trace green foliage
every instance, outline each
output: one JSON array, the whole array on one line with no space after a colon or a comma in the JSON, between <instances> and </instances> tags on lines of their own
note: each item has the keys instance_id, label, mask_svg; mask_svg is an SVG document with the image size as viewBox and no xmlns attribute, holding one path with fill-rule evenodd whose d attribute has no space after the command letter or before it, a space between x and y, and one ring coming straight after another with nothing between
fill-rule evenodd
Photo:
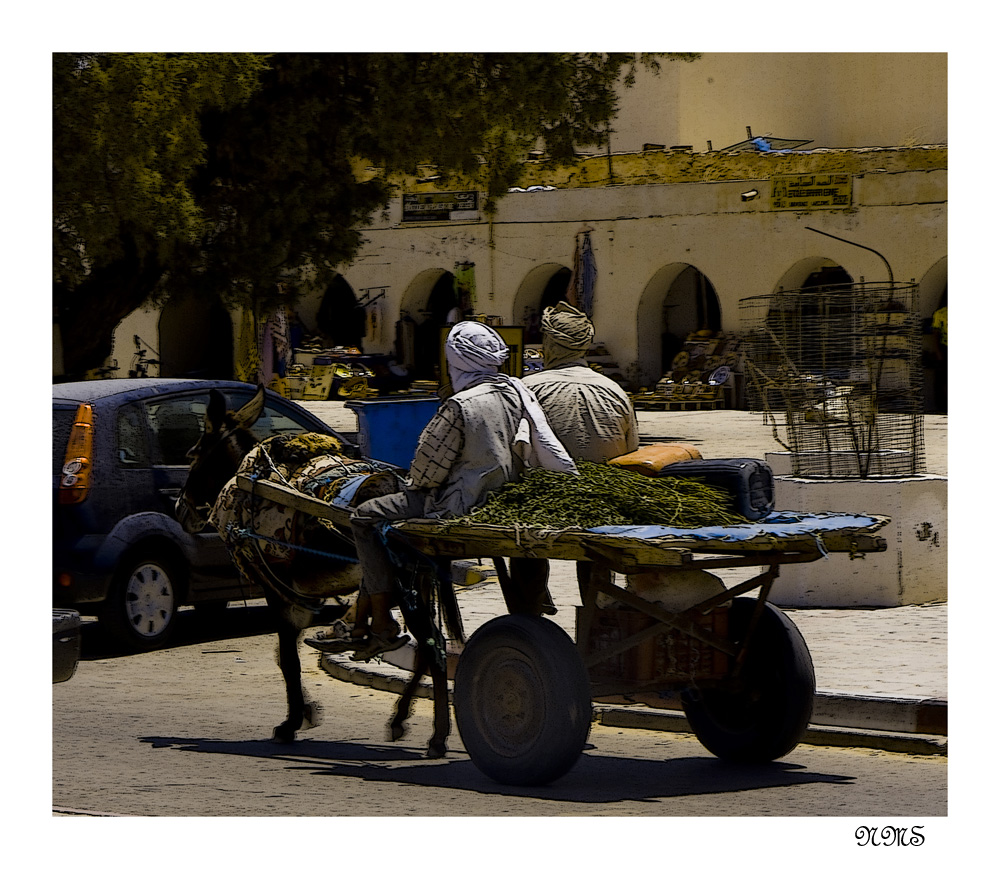
<instances>
[{"instance_id":1,"label":"green foliage","mask_svg":"<svg viewBox=\"0 0 1000 869\"><path fill-rule=\"evenodd\" d=\"M60 316L67 370L79 372L102 362L116 323L140 304L168 293L218 294L230 302L271 308L280 291L286 301L313 283L324 286L358 250L361 230L391 200L394 177L431 162L444 177L457 176L485 191L487 212L518 178L525 153L540 142L554 162L571 161L575 148L603 142L617 106L616 84L630 81L639 63L655 69L661 58L692 60L693 55L575 54L340 53L336 54L56 54L53 60L54 112L54 300ZM359 159L384 171L363 180L355 172Z\"/></svg>"},{"instance_id":2,"label":"green foliage","mask_svg":"<svg viewBox=\"0 0 1000 869\"><path fill-rule=\"evenodd\" d=\"M180 243L194 243L204 230L204 215L189 186L197 167L205 161L205 147L200 132L201 112L210 107L229 107L247 98L257 87L266 62L258 55L161 54L55 54L53 60L53 149L54 277L57 284L74 288L85 280L90 270L123 257L126 233L141 257L152 253L165 262Z\"/></svg>"},{"instance_id":3,"label":"green foliage","mask_svg":"<svg viewBox=\"0 0 1000 869\"><path fill-rule=\"evenodd\" d=\"M684 528L743 524L747 520L735 511L732 495L725 490L696 479L684 478L654 478L611 465L580 461L577 465L579 475L533 468L518 481L506 484L489 495L485 503L468 514L448 521L460 525L474 524L554 528L590 528L608 525L661 525Z\"/></svg>"}]
</instances>

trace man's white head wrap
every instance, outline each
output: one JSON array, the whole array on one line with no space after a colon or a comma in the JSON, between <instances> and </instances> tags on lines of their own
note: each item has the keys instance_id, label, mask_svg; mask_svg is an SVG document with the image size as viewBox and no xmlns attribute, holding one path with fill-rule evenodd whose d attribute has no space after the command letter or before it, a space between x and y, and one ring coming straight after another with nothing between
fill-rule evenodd
<instances>
[{"instance_id":1,"label":"man's white head wrap","mask_svg":"<svg viewBox=\"0 0 1000 869\"><path fill-rule=\"evenodd\" d=\"M552 430L534 394L523 385L520 380L499 372L499 368L508 358L509 350L501 337L494 329L475 321L464 321L451 328L445 343L445 355L450 379L456 393L484 382L509 382L516 388L521 398L522 416L512 448L519 454L526 464L564 472L577 473L575 464Z\"/></svg>"},{"instance_id":2,"label":"man's white head wrap","mask_svg":"<svg viewBox=\"0 0 1000 869\"><path fill-rule=\"evenodd\" d=\"M450 379L456 392L463 390L486 378L497 374L499 369L509 356L509 349L499 334L493 329L480 323L471 321L464 321L455 325L449 332L445 346L445 355Z\"/></svg>"},{"instance_id":3,"label":"man's white head wrap","mask_svg":"<svg viewBox=\"0 0 1000 869\"><path fill-rule=\"evenodd\" d=\"M556 305L545 309L541 319L544 363L546 369L552 368L582 359L593 340L595 332L593 324L586 314L562 300Z\"/></svg>"}]
</instances>

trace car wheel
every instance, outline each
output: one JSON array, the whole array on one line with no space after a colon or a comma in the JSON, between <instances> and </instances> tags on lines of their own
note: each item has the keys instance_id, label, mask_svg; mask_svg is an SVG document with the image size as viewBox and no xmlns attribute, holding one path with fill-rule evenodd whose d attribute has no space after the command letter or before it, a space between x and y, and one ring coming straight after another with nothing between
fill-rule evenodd
<instances>
[{"instance_id":1,"label":"car wheel","mask_svg":"<svg viewBox=\"0 0 1000 869\"><path fill-rule=\"evenodd\" d=\"M175 560L159 554L141 554L122 562L99 618L100 622L116 640L133 649L142 651L158 648L165 644L176 627L180 569Z\"/></svg>"}]
</instances>

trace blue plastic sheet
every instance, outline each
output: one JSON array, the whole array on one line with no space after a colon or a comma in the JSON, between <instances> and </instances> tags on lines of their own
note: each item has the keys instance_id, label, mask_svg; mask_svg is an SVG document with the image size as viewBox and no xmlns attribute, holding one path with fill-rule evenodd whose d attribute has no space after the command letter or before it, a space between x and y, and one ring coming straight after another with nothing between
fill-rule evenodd
<instances>
[{"instance_id":1,"label":"blue plastic sheet","mask_svg":"<svg viewBox=\"0 0 1000 869\"><path fill-rule=\"evenodd\" d=\"M591 533L606 534L637 539L652 540L665 537L680 537L711 540L711 539L736 541L753 539L760 536L794 537L844 529L864 530L874 528L881 524L882 520L874 517L856 514L828 513L810 514L776 511L760 522L731 526L705 526L694 528L640 525L600 526L588 529Z\"/></svg>"}]
</instances>

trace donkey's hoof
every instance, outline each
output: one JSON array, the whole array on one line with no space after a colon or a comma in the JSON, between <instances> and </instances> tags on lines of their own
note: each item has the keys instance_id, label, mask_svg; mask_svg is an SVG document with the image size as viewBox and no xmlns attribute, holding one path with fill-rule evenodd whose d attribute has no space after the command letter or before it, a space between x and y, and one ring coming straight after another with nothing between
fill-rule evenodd
<instances>
[{"instance_id":1,"label":"donkey's hoof","mask_svg":"<svg viewBox=\"0 0 1000 869\"><path fill-rule=\"evenodd\" d=\"M390 740L394 742L399 740L404 736L405 730L402 725L395 725L389 724L389 734Z\"/></svg>"},{"instance_id":2,"label":"donkey's hoof","mask_svg":"<svg viewBox=\"0 0 1000 869\"><path fill-rule=\"evenodd\" d=\"M442 744L436 744L432 742L429 745L425 756L429 759L439 759L445 757L447 750L446 745Z\"/></svg>"},{"instance_id":3,"label":"donkey's hoof","mask_svg":"<svg viewBox=\"0 0 1000 869\"><path fill-rule=\"evenodd\" d=\"M282 724L275 727L272 736L272 741L281 744L290 744L294 742L296 733L295 729L286 724Z\"/></svg>"}]
</instances>

